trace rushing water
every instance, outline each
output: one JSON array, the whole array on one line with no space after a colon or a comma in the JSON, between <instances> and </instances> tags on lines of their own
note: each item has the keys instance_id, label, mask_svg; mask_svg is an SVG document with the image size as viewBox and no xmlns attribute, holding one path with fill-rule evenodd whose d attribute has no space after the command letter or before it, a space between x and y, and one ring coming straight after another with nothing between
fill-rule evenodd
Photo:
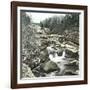
<instances>
[{"instance_id":1,"label":"rushing water","mask_svg":"<svg viewBox=\"0 0 90 90\"><path fill-rule=\"evenodd\" d=\"M69 67L69 70L71 74L73 70L72 70L73 66L72 65L73 65L72 63L73 63L72 61L74 60L74 58L67 58L67 57L65 57L66 56L66 52L65 49L62 51L62 55L60 56L57 54L57 50L54 49L54 48L52 48L51 46L47 47L47 50L49 55L49 58L51 61L55 62L60 69L60 71L57 72L51 72L51 74L50 74L51 76L55 76L55 74L58 74L58 75L64 75L65 71ZM67 67L66 67L67 64ZM70 63L71 63L71 64ZM70 65L69 64L70 64ZM71 64L72 64L72 65Z\"/></svg>"}]
</instances>

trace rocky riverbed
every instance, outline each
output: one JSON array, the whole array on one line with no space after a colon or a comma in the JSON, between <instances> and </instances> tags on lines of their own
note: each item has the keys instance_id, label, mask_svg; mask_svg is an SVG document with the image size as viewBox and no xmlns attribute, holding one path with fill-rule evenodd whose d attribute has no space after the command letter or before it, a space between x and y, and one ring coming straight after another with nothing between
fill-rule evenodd
<instances>
[{"instance_id":1,"label":"rocky riverbed","mask_svg":"<svg viewBox=\"0 0 90 90\"><path fill-rule=\"evenodd\" d=\"M27 26L25 30L25 33L23 32L22 35L22 65L21 72L22 70L21 76L22 78L26 78L41 77L47 77L56 76L73 75L78 75L79 73L79 42L78 44L74 42L72 41L74 40L69 39L67 35L67 37L63 34L64 35L56 34L51 34L50 35L49 30L48 28L44 28L43 31L40 26L36 25L31 25L33 26ZM59 56L57 57L61 57L63 53L63 51L65 51L64 60L61 60L57 62L56 63L49 58L49 55L52 55L55 59L54 53L55 55L55 53ZM53 50L53 52L52 50L50 54L49 54L47 48L48 46L52 46ZM26 38L28 37L23 35L25 34L26 33L31 33L31 35L27 35L29 36L29 39ZM72 33L71 36L72 38ZM69 35L70 37L70 34Z\"/></svg>"}]
</instances>

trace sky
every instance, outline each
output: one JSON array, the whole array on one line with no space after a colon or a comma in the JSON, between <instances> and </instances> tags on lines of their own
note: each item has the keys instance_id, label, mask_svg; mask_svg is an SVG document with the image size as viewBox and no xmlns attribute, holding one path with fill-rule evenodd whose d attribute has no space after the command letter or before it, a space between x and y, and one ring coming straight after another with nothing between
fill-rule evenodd
<instances>
[{"instance_id":1,"label":"sky","mask_svg":"<svg viewBox=\"0 0 90 90\"><path fill-rule=\"evenodd\" d=\"M27 12L25 13L29 16L32 16L32 19L34 23L40 23L40 21L42 21L46 19L47 18L54 16L65 16L65 14L59 14L47 13L39 13L31 12L33 13L29 12Z\"/></svg>"}]
</instances>

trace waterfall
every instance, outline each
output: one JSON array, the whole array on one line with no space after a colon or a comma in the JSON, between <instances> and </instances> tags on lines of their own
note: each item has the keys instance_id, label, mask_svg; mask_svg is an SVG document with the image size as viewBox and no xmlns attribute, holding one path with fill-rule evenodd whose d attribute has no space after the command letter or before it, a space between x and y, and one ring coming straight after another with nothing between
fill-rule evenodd
<instances>
[{"instance_id":1,"label":"waterfall","mask_svg":"<svg viewBox=\"0 0 90 90\"><path fill-rule=\"evenodd\" d=\"M67 61L66 62L65 57L66 53L65 50L63 50L62 55L63 56L58 56L57 51L55 51L55 49L49 46L50 47L47 47L48 52L49 56L49 59L57 64L60 69L60 70L59 74L62 75L63 75L65 68L65 64Z\"/></svg>"},{"instance_id":2,"label":"waterfall","mask_svg":"<svg viewBox=\"0 0 90 90\"><path fill-rule=\"evenodd\" d=\"M65 50L63 51L62 56L58 56L57 52L51 47L50 46L48 47L47 48L50 60L54 62L59 62L63 61L64 58L65 60L65 53L66 55ZM52 52L53 52L53 53L52 54Z\"/></svg>"},{"instance_id":3,"label":"waterfall","mask_svg":"<svg viewBox=\"0 0 90 90\"><path fill-rule=\"evenodd\" d=\"M62 54L62 58L65 58L65 49Z\"/></svg>"},{"instance_id":4,"label":"waterfall","mask_svg":"<svg viewBox=\"0 0 90 90\"><path fill-rule=\"evenodd\" d=\"M55 57L58 57L58 55L59 54L55 53Z\"/></svg>"}]
</instances>

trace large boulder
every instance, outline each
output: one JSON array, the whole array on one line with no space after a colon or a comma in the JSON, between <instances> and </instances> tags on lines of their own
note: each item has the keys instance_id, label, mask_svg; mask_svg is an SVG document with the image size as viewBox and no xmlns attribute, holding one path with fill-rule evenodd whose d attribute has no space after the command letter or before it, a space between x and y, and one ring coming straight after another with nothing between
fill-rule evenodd
<instances>
[{"instance_id":1,"label":"large boulder","mask_svg":"<svg viewBox=\"0 0 90 90\"><path fill-rule=\"evenodd\" d=\"M56 63L52 62L53 61L50 61L46 62L43 66L43 70L47 73L49 73L54 71L59 70L59 68Z\"/></svg>"}]
</instances>

